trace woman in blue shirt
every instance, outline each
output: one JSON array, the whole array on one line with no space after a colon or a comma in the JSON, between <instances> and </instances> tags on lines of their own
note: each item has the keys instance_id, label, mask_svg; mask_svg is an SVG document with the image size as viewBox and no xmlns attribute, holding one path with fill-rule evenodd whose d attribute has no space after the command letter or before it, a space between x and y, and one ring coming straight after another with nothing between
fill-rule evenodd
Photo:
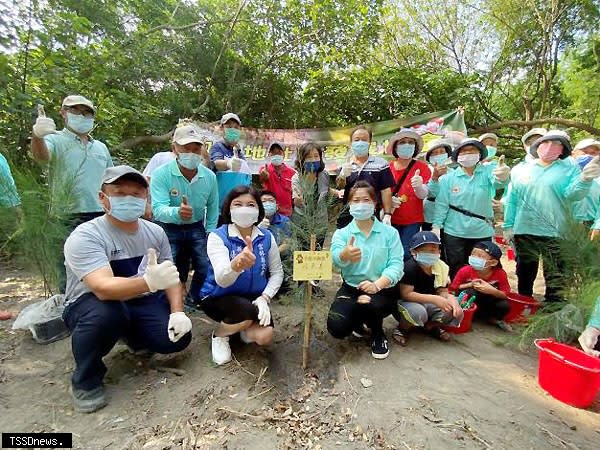
<instances>
[{"instance_id":1,"label":"woman in blue shirt","mask_svg":"<svg viewBox=\"0 0 600 450\"><path fill-rule=\"evenodd\" d=\"M340 268L343 282L330 308L327 324L328 330L333 337L341 339L353 334L360 337L370 328L372 356L377 359L385 359L389 354L388 344L382 325L383 319L392 313L395 307L398 295L394 287L403 274L403 251L399 236L394 228L373 218L377 199L374 188L365 181L358 181L351 189L348 196L350 213L353 218L349 225L337 230L333 235L331 249L334 264Z\"/></svg>"}]
</instances>

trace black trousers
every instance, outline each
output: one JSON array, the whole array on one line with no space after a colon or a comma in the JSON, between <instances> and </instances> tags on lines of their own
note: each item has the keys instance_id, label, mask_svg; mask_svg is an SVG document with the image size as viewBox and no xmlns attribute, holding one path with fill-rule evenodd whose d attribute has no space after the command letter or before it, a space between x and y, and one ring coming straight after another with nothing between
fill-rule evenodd
<instances>
[{"instance_id":1,"label":"black trousers","mask_svg":"<svg viewBox=\"0 0 600 450\"><path fill-rule=\"evenodd\" d=\"M498 320L503 320L508 313L510 308L508 300L499 298L491 295L482 294L474 289L467 289L466 292L470 295L468 296L475 295L476 297L475 302L477 306L476 316L487 320L491 318Z\"/></svg>"},{"instance_id":2,"label":"black trousers","mask_svg":"<svg viewBox=\"0 0 600 450\"><path fill-rule=\"evenodd\" d=\"M206 297L201 300L200 305L205 314L216 322L222 322L231 325L240 323L249 320L256 322L258 321L258 308L252 302L256 299L235 295L229 295L218 297ZM269 326L274 326L272 317Z\"/></svg>"},{"instance_id":3,"label":"black trousers","mask_svg":"<svg viewBox=\"0 0 600 450\"><path fill-rule=\"evenodd\" d=\"M371 329L372 335L376 337L384 334L382 324L384 318L390 315L394 311L398 297L398 295L396 287L387 288L375 294L366 294L358 289L349 285L344 282L337 292L334 300L330 308L327 321L327 327L330 334L337 339L342 339L350 335L353 330L359 329L360 325L364 324ZM371 299L370 303L364 304L357 303L357 300L360 295L369 295Z\"/></svg>"},{"instance_id":4,"label":"black trousers","mask_svg":"<svg viewBox=\"0 0 600 450\"><path fill-rule=\"evenodd\" d=\"M564 260L561 254L561 240L557 238L521 234L514 237L517 256L516 274L518 278L518 292L523 295L532 296L534 283L539 267L539 258L542 257L544 267L543 274L546 287L545 300L550 302L559 301L563 301L560 291L563 284L565 273L565 265Z\"/></svg>"},{"instance_id":5,"label":"black trousers","mask_svg":"<svg viewBox=\"0 0 600 450\"><path fill-rule=\"evenodd\" d=\"M468 263L468 259L475 245L480 242L485 241L491 241L492 237L480 238L464 238L452 236L446 233L442 233L441 241L442 243L442 258L448 265L450 269L450 278L454 278L459 269Z\"/></svg>"}]
</instances>

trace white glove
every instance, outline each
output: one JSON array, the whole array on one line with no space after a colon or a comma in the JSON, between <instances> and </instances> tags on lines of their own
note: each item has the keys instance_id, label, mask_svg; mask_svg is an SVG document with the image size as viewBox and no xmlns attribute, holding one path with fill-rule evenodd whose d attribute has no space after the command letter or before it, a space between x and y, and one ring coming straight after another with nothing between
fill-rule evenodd
<instances>
[{"instance_id":1,"label":"white glove","mask_svg":"<svg viewBox=\"0 0 600 450\"><path fill-rule=\"evenodd\" d=\"M418 169L413 176L410 181L413 188L416 196L421 200L426 198L428 194L428 187L423 183L423 179L420 174L420 169Z\"/></svg>"},{"instance_id":2,"label":"white glove","mask_svg":"<svg viewBox=\"0 0 600 450\"><path fill-rule=\"evenodd\" d=\"M49 134L56 133L56 127L55 123L52 118L46 117L43 106L38 104L38 116L33 127L33 133L36 137L41 138Z\"/></svg>"},{"instance_id":3,"label":"white glove","mask_svg":"<svg viewBox=\"0 0 600 450\"><path fill-rule=\"evenodd\" d=\"M340 175L341 178L346 178L350 176L352 172L352 164L351 162L347 162L343 164L342 165Z\"/></svg>"},{"instance_id":4,"label":"white glove","mask_svg":"<svg viewBox=\"0 0 600 450\"><path fill-rule=\"evenodd\" d=\"M508 228L503 230L503 236L505 240L507 243L511 243L514 239L514 232L512 228Z\"/></svg>"},{"instance_id":5,"label":"white glove","mask_svg":"<svg viewBox=\"0 0 600 450\"><path fill-rule=\"evenodd\" d=\"M265 217L260 223L259 226L259 228L264 228L268 229L270 225L270 221L269 219Z\"/></svg>"},{"instance_id":6,"label":"white glove","mask_svg":"<svg viewBox=\"0 0 600 450\"><path fill-rule=\"evenodd\" d=\"M258 309L258 320L260 325L264 327L268 326L271 321L271 315L268 301L262 296L261 296L252 302Z\"/></svg>"},{"instance_id":7,"label":"white glove","mask_svg":"<svg viewBox=\"0 0 600 450\"><path fill-rule=\"evenodd\" d=\"M600 352L594 349L598 342L598 338L600 337L600 330L594 327L588 326L580 336L578 340L584 352L591 356L600 357Z\"/></svg>"},{"instance_id":8,"label":"white glove","mask_svg":"<svg viewBox=\"0 0 600 450\"><path fill-rule=\"evenodd\" d=\"M176 285L180 282L179 278L179 274L176 267L172 261L167 260L157 265L157 254L155 249L152 248L148 249L147 260L148 260L146 270L143 276L150 292L167 289Z\"/></svg>"},{"instance_id":9,"label":"white glove","mask_svg":"<svg viewBox=\"0 0 600 450\"><path fill-rule=\"evenodd\" d=\"M242 160L239 158L234 156L226 161L229 169L235 172L239 172L241 168L242 164Z\"/></svg>"},{"instance_id":10,"label":"white glove","mask_svg":"<svg viewBox=\"0 0 600 450\"><path fill-rule=\"evenodd\" d=\"M596 178L600 176L600 156L595 156L583 169L581 174L581 178L585 181L591 181Z\"/></svg>"},{"instance_id":11,"label":"white glove","mask_svg":"<svg viewBox=\"0 0 600 450\"><path fill-rule=\"evenodd\" d=\"M387 225L391 225L391 215L389 214L384 214L384 215L382 219L382 223Z\"/></svg>"},{"instance_id":12,"label":"white glove","mask_svg":"<svg viewBox=\"0 0 600 450\"><path fill-rule=\"evenodd\" d=\"M402 201L400 198L396 196L392 196L392 209L393 211L402 205L403 202Z\"/></svg>"},{"instance_id":13,"label":"white glove","mask_svg":"<svg viewBox=\"0 0 600 450\"><path fill-rule=\"evenodd\" d=\"M169 318L168 327L168 337L171 342L176 342L180 339L187 333L191 331L192 327L192 323L191 321L184 312L176 312L170 314Z\"/></svg>"},{"instance_id":14,"label":"white glove","mask_svg":"<svg viewBox=\"0 0 600 450\"><path fill-rule=\"evenodd\" d=\"M499 181L503 182L507 180L510 176L510 167L504 163L505 157L506 156L502 155L499 159L498 164L493 170L492 172L495 178Z\"/></svg>"},{"instance_id":15,"label":"white glove","mask_svg":"<svg viewBox=\"0 0 600 450\"><path fill-rule=\"evenodd\" d=\"M441 231L440 227L434 226L432 228L432 232L436 234L439 237L437 238L441 238Z\"/></svg>"}]
</instances>

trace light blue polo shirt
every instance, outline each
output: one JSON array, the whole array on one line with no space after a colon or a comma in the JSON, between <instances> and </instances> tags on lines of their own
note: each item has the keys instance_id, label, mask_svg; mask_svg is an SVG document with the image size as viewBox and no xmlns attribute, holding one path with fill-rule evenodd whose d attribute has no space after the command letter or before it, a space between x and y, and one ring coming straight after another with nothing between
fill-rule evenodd
<instances>
[{"instance_id":1,"label":"light blue polo shirt","mask_svg":"<svg viewBox=\"0 0 600 450\"><path fill-rule=\"evenodd\" d=\"M590 318L588 325L588 326L593 327L600 329L600 298L599 296L596 300L595 306Z\"/></svg>"},{"instance_id":2,"label":"light blue polo shirt","mask_svg":"<svg viewBox=\"0 0 600 450\"><path fill-rule=\"evenodd\" d=\"M573 203L584 198L590 190L592 182L586 182L581 179L581 170L567 159L557 160L547 167L542 166L537 160L520 165L518 170L513 170L511 174L511 181L506 200L503 229L513 229L514 234L525 234L548 237L559 237L567 232L568 219L571 218Z\"/></svg>"},{"instance_id":3,"label":"light blue polo shirt","mask_svg":"<svg viewBox=\"0 0 600 450\"><path fill-rule=\"evenodd\" d=\"M0 155L0 207L14 207L20 205L21 203L10 168L6 159L1 153Z\"/></svg>"},{"instance_id":4,"label":"light blue polo shirt","mask_svg":"<svg viewBox=\"0 0 600 450\"><path fill-rule=\"evenodd\" d=\"M198 172L190 182L181 172L178 163L174 160L159 167L154 170L150 181L153 216L155 220L163 223L182 224L193 223L199 221L203 222L206 230L210 231L216 228L219 212L219 200L216 176L211 170L202 165L198 165ZM191 220L185 221L178 215L183 195L187 196L188 204L192 207L193 215Z\"/></svg>"},{"instance_id":5,"label":"light blue polo shirt","mask_svg":"<svg viewBox=\"0 0 600 450\"><path fill-rule=\"evenodd\" d=\"M375 281L382 276L388 278L393 286L400 280L404 273L403 254L403 248L397 231L392 227L375 220L370 234L367 238L359 229L354 219L350 224L343 228L335 231L332 238L331 250L333 263L341 269L343 281L354 287L366 280ZM340 253L349 242L353 235L355 239L354 245L362 250L362 258L358 263L344 262L340 261Z\"/></svg>"},{"instance_id":6,"label":"light blue polo shirt","mask_svg":"<svg viewBox=\"0 0 600 450\"><path fill-rule=\"evenodd\" d=\"M478 163L474 171L473 176L469 176L461 166L439 178L439 191L436 199L433 225L444 229L445 233L455 237L476 239L492 237L494 231L491 222L493 218L492 200L495 196L496 190L505 186L507 182L497 181L492 173L496 166L492 164L483 165ZM450 208L450 204L488 219L488 221L466 215Z\"/></svg>"},{"instance_id":7,"label":"light blue polo shirt","mask_svg":"<svg viewBox=\"0 0 600 450\"><path fill-rule=\"evenodd\" d=\"M573 208L574 217L578 222L591 221L595 221L600 215L600 177L593 180L592 184L588 193L583 200L575 202Z\"/></svg>"},{"instance_id":8,"label":"light blue polo shirt","mask_svg":"<svg viewBox=\"0 0 600 450\"><path fill-rule=\"evenodd\" d=\"M53 209L61 213L75 213L102 212L98 194L101 187L102 176L105 169L113 166L113 161L105 144L90 137L88 143L84 144L78 136L66 128L54 134L50 134L44 137L45 144L50 154L50 175Z\"/></svg>"}]
</instances>

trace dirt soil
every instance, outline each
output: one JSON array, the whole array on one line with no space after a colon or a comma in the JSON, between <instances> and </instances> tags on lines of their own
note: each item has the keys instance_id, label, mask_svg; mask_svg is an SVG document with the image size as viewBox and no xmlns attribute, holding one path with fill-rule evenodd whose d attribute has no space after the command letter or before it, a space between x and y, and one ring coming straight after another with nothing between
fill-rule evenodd
<instances>
[{"instance_id":1,"label":"dirt soil","mask_svg":"<svg viewBox=\"0 0 600 450\"><path fill-rule=\"evenodd\" d=\"M329 284L325 289L327 296L316 300L318 313L311 351L311 369L304 374L301 369L302 307L298 305L275 305L276 343L268 350L233 342L235 361L221 368L211 363L209 343L212 326L203 314L192 314L194 338L189 348L180 354L146 359L131 355L124 346L117 346L105 359L109 370L106 382L110 405L94 414L82 415L73 410L69 390L73 362L68 339L44 346L35 343L28 332L10 330L11 321L0 322L0 432L60 431L73 433L75 449L196 449L215 448L242 449L318 448L327 449L416 449L483 448L504 449L597 448L600 441L600 405L598 401L588 410L575 409L551 398L536 384L537 357L498 345L506 336L485 324L475 324L473 331L445 344L419 334L413 335L405 349L391 342L391 355L384 361L373 360L367 341L335 341L324 332L325 312L335 285ZM0 269L0 309L15 311L43 296L40 281L18 269ZM389 336L395 322L389 318L385 323Z\"/></svg>"}]
</instances>

